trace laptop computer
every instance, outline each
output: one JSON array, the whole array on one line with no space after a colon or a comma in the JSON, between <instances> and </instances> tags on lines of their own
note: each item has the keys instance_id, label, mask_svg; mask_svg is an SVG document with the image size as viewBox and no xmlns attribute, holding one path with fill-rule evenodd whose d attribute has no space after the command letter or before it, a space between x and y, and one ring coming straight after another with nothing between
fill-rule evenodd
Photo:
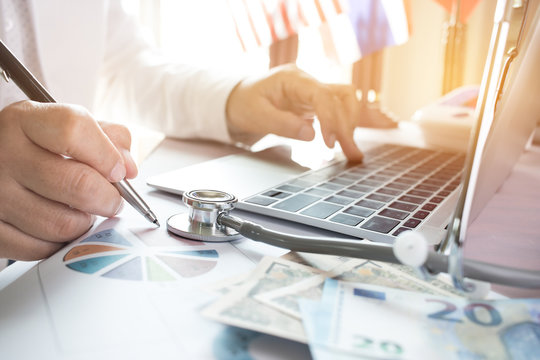
<instances>
[{"instance_id":1,"label":"laptop computer","mask_svg":"<svg viewBox=\"0 0 540 360\"><path fill-rule=\"evenodd\" d=\"M462 224L457 231L462 234L509 174L531 135L540 116L540 73L538 67L540 63L540 14L537 4L530 4L525 18L519 11L505 11L504 1L500 1L495 20L495 24L476 111L477 123L472 132L469 150L466 154L434 149L425 149L391 143L370 145L365 150L365 161L361 164L349 164L344 160L336 160L316 169L308 169L286 160L273 149L259 153L244 153L224 157L152 177L147 180L148 185L157 189L178 194L194 189L217 189L235 194L239 200L237 208L256 213L305 224L351 236L391 244L399 233L409 230L421 231L431 245L448 242L448 229L457 229L451 222ZM508 61L507 50L517 44L517 56ZM511 14L518 19L509 19Z\"/></svg>"}]
</instances>

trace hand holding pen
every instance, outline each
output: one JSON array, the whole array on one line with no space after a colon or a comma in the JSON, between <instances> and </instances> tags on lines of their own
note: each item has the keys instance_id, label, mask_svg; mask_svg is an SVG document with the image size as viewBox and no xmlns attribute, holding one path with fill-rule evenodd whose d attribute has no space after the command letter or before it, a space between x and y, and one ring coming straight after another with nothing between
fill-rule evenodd
<instances>
[{"instance_id":1,"label":"hand holding pen","mask_svg":"<svg viewBox=\"0 0 540 360\"><path fill-rule=\"evenodd\" d=\"M136 166L129 155L130 137L126 127L110 124L98 124L87 111L78 106L59 104L46 104L30 101L22 101L5 107L0 113L0 257L25 260L39 259L51 255L68 241L78 237L89 229L96 215L110 217L116 214L122 202L120 193L150 221L159 225L155 217L148 207L124 179L136 176ZM12 81L17 77L17 85L32 99L42 102L53 102L52 97L46 98L40 95L42 85L29 83L6 64L5 52L0 52L0 67Z\"/></svg>"}]
</instances>

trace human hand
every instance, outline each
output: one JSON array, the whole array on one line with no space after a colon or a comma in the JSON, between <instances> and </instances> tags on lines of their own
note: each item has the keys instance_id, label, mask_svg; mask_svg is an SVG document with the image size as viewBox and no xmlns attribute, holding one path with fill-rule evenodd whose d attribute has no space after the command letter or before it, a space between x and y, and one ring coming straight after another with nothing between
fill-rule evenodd
<instances>
[{"instance_id":1,"label":"human hand","mask_svg":"<svg viewBox=\"0 0 540 360\"><path fill-rule=\"evenodd\" d=\"M231 93L227 105L227 116L230 129L234 132L241 132L260 135L271 133L281 136L308 141L314 139L313 118L315 114L318 118L321 126L321 131L326 145L331 149L338 140L342 149L347 158L352 161L361 161L363 157L353 138L354 130L357 126L378 127L395 127L395 123L391 120L375 122L362 111L361 103L357 100L355 88L351 85L325 84L321 83L293 65L286 65L272 69L265 77L244 79Z\"/></svg>"},{"instance_id":2,"label":"human hand","mask_svg":"<svg viewBox=\"0 0 540 360\"><path fill-rule=\"evenodd\" d=\"M108 217L116 215L122 203L122 198L111 183L136 176L137 172L136 166L129 154L131 139L127 129L119 125L105 124L99 125L86 110L76 106L57 104L45 104L28 101L23 101L5 107L0 113L0 257L23 260L41 259L54 253L68 241L77 238L90 228L97 215Z\"/></svg>"}]
</instances>

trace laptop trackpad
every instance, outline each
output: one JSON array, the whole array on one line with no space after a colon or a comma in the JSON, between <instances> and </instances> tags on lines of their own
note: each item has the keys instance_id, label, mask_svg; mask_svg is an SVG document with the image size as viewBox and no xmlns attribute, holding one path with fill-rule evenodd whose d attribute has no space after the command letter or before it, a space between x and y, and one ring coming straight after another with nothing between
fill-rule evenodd
<instances>
[{"instance_id":1,"label":"laptop trackpad","mask_svg":"<svg viewBox=\"0 0 540 360\"><path fill-rule=\"evenodd\" d=\"M148 185L160 190L177 194L181 194L185 191L197 189L211 189L225 191L233 194L240 199L247 197L295 177L309 169L301 166L290 160L290 151L284 147L277 147L254 153L249 152L222 157L151 177L147 181Z\"/></svg>"}]
</instances>

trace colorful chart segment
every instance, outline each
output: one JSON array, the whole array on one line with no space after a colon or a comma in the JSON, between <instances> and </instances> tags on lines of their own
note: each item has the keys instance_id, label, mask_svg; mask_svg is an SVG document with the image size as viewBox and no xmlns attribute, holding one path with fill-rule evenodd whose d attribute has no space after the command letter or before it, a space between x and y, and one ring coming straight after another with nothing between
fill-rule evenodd
<instances>
[{"instance_id":1,"label":"colorful chart segment","mask_svg":"<svg viewBox=\"0 0 540 360\"><path fill-rule=\"evenodd\" d=\"M217 264L219 255L217 251L213 249L194 250L192 245L184 245L180 243L172 249L168 247L149 247L143 241L131 242L114 229L107 229L94 234L83 240L77 245L72 248L64 255L63 260L66 267L75 271L87 274L93 274L107 278L140 281L173 281L184 278L191 278L200 276L212 270ZM190 246L184 250L185 246Z\"/></svg>"}]
</instances>

